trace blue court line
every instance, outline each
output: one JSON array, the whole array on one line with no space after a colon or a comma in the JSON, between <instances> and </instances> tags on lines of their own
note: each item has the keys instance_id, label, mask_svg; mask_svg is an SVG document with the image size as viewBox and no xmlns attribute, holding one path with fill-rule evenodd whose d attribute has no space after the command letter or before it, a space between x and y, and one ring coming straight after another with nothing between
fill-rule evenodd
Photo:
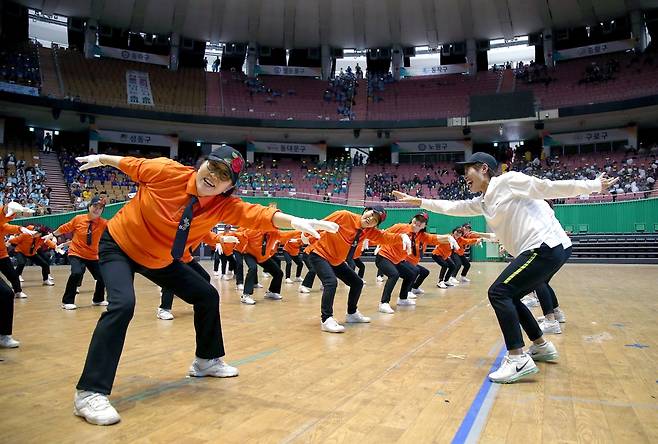
<instances>
[{"instance_id":1,"label":"blue court line","mask_svg":"<svg viewBox=\"0 0 658 444\"><path fill-rule=\"evenodd\" d=\"M494 371L499 366L501 361L504 356L506 351L505 347L502 347L490 369L485 377L477 394L465 416L459 428L452 439L452 444L465 443L469 437L474 426L484 418L480 418L480 413L487 413L491 406L489 402L488 408L482 409L488 399L493 387L499 387L488 379L488 374ZM498 391L496 389L494 393Z\"/></svg>"}]
</instances>

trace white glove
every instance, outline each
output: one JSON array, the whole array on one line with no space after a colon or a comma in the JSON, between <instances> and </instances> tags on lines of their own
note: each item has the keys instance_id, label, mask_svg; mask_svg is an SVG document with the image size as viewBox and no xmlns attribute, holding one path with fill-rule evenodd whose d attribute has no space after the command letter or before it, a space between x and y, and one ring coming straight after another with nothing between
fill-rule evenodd
<instances>
[{"instance_id":1,"label":"white glove","mask_svg":"<svg viewBox=\"0 0 658 444\"><path fill-rule=\"evenodd\" d=\"M366 238L363 242L362 247L362 251L368 250L367 249L369 246L369 240Z\"/></svg>"},{"instance_id":2,"label":"white glove","mask_svg":"<svg viewBox=\"0 0 658 444\"><path fill-rule=\"evenodd\" d=\"M238 238L235 236L229 235L227 236L222 236L222 241L228 243L234 243L239 244L240 242Z\"/></svg>"},{"instance_id":3,"label":"white glove","mask_svg":"<svg viewBox=\"0 0 658 444\"><path fill-rule=\"evenodd\" d=\"M20 229L21 233L31 235L29 236L33 236L38 232L31 230L30 230L25 227L20 227Z\"/></svg>"},{"instance_id":4,"label":"white glove","mask_svg":"<svg viewBox=\"0 0 658 444\"><path fill-rule=\"evenodd\" d=\"M56 241L56 237L51 233L43 237L44 241Z\"/></svg>"},{"instance_id":5,"label":"white glove","mask_svg":"<svg viewBox=\"0 0 658 444\"><path fill-rule=\"evenodd\" d=\"M309 245L310 243L310 241L307 236L303 233L301 233L300 239L304 245Z\"/></svg>"},{"instance_id":6,"label":"white glove","mask_svg":"<svg viewBox=\"0 0 658 444\"><path fill-rule=\"evenodd\" d=\"M223 254L223 250L221 244L217 243L215 249L215 250L217 253L217 254L221 255Z\"/></svg>"},{"instance_id":7,"label":"white glove","mask_svg":"<svg viewBox=\"0 0 658 444\"><path fill-rule=\"evenodd\" d=\"M374 255L378 255L379 251L380 253L381 246L377 246L374 252Z\"/></svg>"},{"instance_id":8,"label":"white glove","mask_svg":"<svg viewBox=\"0 0 658 444\"><path fill-rule=\"evenodd\" d=\"M64 248L67 244L66 242L58 245L57 245L54 251L59 254L61 255L65 255L66 254L66 250L65 252Z\"/></svg>"},{"instance_id":9,"label":"white glove","mask_svg":"<svg viewBox=\"0 0 658 444\"><path fill-rule=\"evenodd\" d=\"M294 243L295 244L300 242L300 239L294 238L292 239L291 239L287 242L292 243Z\"/></svg>"},{"instance_id":10,"label":"white glove","mask_svg":"<svg viewBox=\"0 0 658 444\"><path fill-rule=\"evenodd\" d=\"M324 230L331 233L336 233L340 227L336 223L322 220L293 217L291 221L291 226L295 229L309 234L318 239L320 238L320 234L315 230Z\"/></svg>"},{"instance_id":11,"label":"white glove","mask_svg":"<svg viewBox=\"0 0 658 444\"><path fill-rule=\"evenodd\" d=\"M403 233L404 234L401 234L403 248L406 252L407 254L411 254L412 248L412 243L410 238L407 234Z\"/></svg>"},{"instance_id":12,"label":"white glove","mask_svg":"<svg viewBox=\"0 0 658 444\"><path fill-rule=\"evenodd\" d=\"M16 213L34 213L34 210L24 207L20 204L12 201L7 204L5 208L6 210L6 216L9 217Z\"/></svg>"},{"instance_id":13,"label":"white glove","mask_svg":"<svg viewBox=\"0 0 658 444\"><path fill-rule=\"evenodd\" d=\"M79 170L82 171L89 169L99 167L104 165L101 162L101 155L97 154L93 154L86 156L76 157L75 160L83 164L79 166Z\"/></svg>"},{"instance_id":14,"label":"white glove","mask_svg":"<svg viewBox=\"0 0 658 444\"><path fill-rule=\"evenodd\" d=\"M454 238L454 237L450 235L448 239L450 245L452 249L459 249L459 245L457 242Z\"/></svg>"}]
</instances>

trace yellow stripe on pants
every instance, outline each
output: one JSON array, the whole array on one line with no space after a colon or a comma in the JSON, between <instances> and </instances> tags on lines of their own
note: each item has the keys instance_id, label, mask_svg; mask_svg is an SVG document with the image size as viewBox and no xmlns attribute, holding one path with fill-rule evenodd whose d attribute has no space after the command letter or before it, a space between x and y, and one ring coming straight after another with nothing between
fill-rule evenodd
<instances>
[{"instance_id":1,"label":"yellow stripe on pants","mask_svg":"<svg viewBox=\"0 0 658 444\"><path fill-rule=\"evenodd\" d=\"M538 253L533 253L529 259L526 262L503 281L504 284L508 284L511 280L527 267L536 257Z\"/></svg>"}]
</instances>

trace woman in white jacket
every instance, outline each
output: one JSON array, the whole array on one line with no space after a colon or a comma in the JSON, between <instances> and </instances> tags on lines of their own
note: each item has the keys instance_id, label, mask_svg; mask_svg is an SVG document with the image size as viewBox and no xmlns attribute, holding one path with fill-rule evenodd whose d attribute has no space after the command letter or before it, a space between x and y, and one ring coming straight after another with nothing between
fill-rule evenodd
<instances>
[{"instance_id":1,"label":"woman in white jacket","mask_svg":"<svg viewBox=\"0 0 658 444\"><path fill-rule=\"evenodd\" d=\"M494 157L478 151L465 161L457 163L457 172L465 176L466 182L471 192L483 194L470 200L456 201L420 199L398 192L392 192L400 201L412 204L433 212L456 216L469 216L482 215L498 239L515 259L509 264L488 290L488 297L495 312L504 337L508 353L498 369L489 375L491 381L499 383L511 383L538 371L534 361L552 361L558 358L557 350L551 342L544 339L542 331L529 309L520 301L521 297L543 284L563 265L567 258L563 245L564 231L556 219L547 216L545 199L564 198L605 191L619 179L610 179L602 175L593 180L567 180L557 181L543 180L517 172L509 172L500 176L496 173L498 165ZM526 354L523 349L524 345L521 326L533 343Z\"/></svg>"}]
</instances>

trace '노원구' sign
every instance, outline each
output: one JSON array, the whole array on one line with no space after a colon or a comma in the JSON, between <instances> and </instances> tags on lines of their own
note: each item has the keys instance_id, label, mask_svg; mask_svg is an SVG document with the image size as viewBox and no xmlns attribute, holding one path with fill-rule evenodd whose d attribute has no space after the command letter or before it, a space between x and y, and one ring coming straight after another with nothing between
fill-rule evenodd
<instances>
[{"instance_id":1,"label":"'\ub178\uc6d0\uad6c' sign","mask_svg":"<svg viewBox=\"0 0 658 444\"><path fill-rule=\"evenodd\" d=\"M471 141L456 140L458 141L437 141L405 142L397 142L392 145L392 150L403 153L427 153L450 152L457 152L464 151L468 149L471 149L472 145Z\"/></svg>"}]
</instances>

